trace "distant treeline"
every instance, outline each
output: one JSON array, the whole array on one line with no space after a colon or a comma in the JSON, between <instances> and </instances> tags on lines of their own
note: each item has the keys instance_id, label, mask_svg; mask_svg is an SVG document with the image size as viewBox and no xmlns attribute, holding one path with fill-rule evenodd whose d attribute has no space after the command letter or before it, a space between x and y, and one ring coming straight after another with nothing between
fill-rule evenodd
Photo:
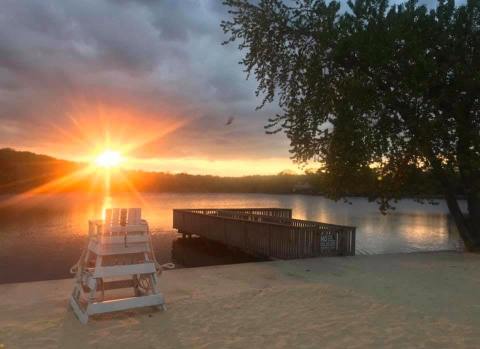
<instances>
[{"instance_id":1,"label":"distant treeline","mask_svg":"<svg viewBox=\"0 0 480 349\"><path fill-rule=\"evenodd\" d=\"M174 174L164 173L157 173L138 171L129 171L125 175L137 189L142 191L159 192L237 192L264 193L291 193L297 190L309 190L309 188L303 189L302 184L308 180L307 175L295 175L285 174L262 176L258 175L241 177L223 177L207 175ZM120 179L112 182L112 190L122 190L124 185Z\"/></svg>"},{"instance_id":2,"label":"distant treeline","mask_svg":"<svg viewBox=\"0 0 480 349\"><path fill-rule=\"evenodd\" d=\"M0 149L0 193L13 193L26 191L38 187L55 180L75 171L79 170L82 166L76 163L57 159L48 156L35 154L30 152L18 151L8 148Z\"/></svg>"},{"instance_id":3,"label":"distant treeline","mask_svg":"<svg viewBox=\"0 0 480 349\"><path fill-rule=\"evenodd\" d=\"M158 172L114 170L110 182L110 191L115 192L129 191L133 188L141 192L203 192L220 193L224 192L237 193L268 193L285 194L290 193L325 194L333 195L329 190L329 177L323 174L310 172L300 175L281 173L277 175L258 175L239 177L223 177L207 175L174 174ZM80 174L85 165L68 161L60 160L48 156L8 149L0 149L0 194L17 193L39 188L43 188L39 192L86 191L100 191L105 190L105 181L101 172L91 173L86 176L72 176L77 170ZM429 174L412 171L403 191L404 196L435 196L441 194L440 186L436 185ZM376 176L371 170L357 175L355 183L351 183L349 187L352 196L375 196L375 189L378 185Z\"/></svg>"}]
</instances>

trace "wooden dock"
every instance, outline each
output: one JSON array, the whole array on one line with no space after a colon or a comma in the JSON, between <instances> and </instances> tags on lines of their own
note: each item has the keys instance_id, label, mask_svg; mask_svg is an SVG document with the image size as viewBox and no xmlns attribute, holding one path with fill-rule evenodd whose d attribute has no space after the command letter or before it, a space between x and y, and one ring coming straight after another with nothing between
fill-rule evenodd
<instances>
[{"instance_id":1,"label":"wooden dock","mask_svg":"<svg viewBox=\"0 0 480 349\"><path fill-rule=\"evenodd\" d=\"M173 227L185 235L195 235L222 243L228 246L240 249L250 254L282 259L304 258L320 256L343 256L355 254L355 227L342 226L296 219L292 219L292 213L291 209L266 208L248 208L244 209L173 209Z\"/></svg>"}]
</instances>

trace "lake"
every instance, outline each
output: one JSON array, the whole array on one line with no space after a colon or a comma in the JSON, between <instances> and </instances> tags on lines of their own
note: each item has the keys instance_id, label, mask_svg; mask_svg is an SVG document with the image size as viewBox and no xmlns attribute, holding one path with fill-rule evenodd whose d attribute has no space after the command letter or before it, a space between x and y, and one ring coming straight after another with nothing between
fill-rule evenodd
<instances>
[{"instance_id":1,"label":"lake","mask_svg":"<svg viewBox=\"0 0 480 349\"><path fill-rule=\"evenodd\" d=\"M18 197L0 196L0 283L52 279L69 277L68 270L76 261L85 245L89 219L100 218L105 207L142 207L143 217L148 220L153 235L157 259L162 263L173 261L180 267L187 267L255 261L259 259L239 252L234 252L220 245L197 239L186 241L180 238L172 228L172 208L216 208L269 207L292 208L294 218L313 220L327 223L357 226L356 254L377 254L462 249L463 246L443 200L438 200L436 205L421 204L409 199L398 201L395 210L383 216L379 211L377 205L364 198L350 198L348 202L340 201L336 202L319 196L300 195L242 194L213 194L143 193L118 195L106 198L85 194L63 194L41 195L26 198Z\"/></svg>"}]
</instances>

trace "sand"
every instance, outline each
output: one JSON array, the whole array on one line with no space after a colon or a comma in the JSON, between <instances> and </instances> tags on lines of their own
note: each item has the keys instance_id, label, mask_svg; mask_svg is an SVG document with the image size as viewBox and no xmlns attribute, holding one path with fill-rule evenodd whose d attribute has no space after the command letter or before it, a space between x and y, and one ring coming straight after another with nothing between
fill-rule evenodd
<instances>
[{"instance_id":1,"label":"sand","mask_svg":"<svg viewBox=\"0 0 480 349\"><path fill-rule=\"evenodd\" d=\"M257 263L173 270L162 273L162 290L166 297L169 310L165 312L148 309L105 315L92 320L86 325L81 325L66 304L72 285L72 280L62 280L0 285L0 344L7 348L286 348L480 348L480 255L445 252L430 253L325 258Z\"/></svg>"}]
</instances>

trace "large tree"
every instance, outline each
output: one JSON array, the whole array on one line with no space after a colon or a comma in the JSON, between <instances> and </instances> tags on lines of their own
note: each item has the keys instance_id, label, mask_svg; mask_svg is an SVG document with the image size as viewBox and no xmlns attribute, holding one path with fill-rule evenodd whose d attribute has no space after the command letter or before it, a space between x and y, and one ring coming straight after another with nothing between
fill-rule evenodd
<instances>
[{"instance_id":1,"label":"large tree","mask_svg":"<svg viewBox=\"0 0 480 349\"><path fill-rule=\"evenodd\" d=\"M319 0L256 0L223 0L231 15L230 20L222 22L222 28L229 36L226 43L237 41L245 53L241 62L248 74L253 74L258 82L257 94L263 97L263 104L277 102L282 112L272 117L267 126L268 132L284 131L290 140L293 157L298 162L317 161L328 179L330 196L338 198L347 195L367 173L375 172L375 196L383 210L388 209L390 200L401 197L403 185L411 173L421 171L430 174L442 186L447 204L467 248L477 250L480 246L480 0L468 0L465 5L456 6L453 0L438 2L436 8L429 9L412 0L400 5L389 5L388 0L359 0L352 2L344 10L339 2ZM461 212L457 196L460 190L466 197L468 213Z\"/></svg>"}]
</instances>

